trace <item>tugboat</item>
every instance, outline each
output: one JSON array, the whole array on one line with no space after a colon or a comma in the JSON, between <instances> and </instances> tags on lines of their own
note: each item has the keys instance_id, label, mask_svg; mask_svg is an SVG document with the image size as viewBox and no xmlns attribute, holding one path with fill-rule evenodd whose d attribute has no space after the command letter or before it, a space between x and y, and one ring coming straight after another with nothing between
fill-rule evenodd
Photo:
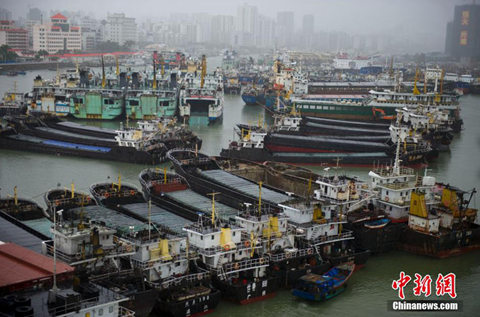
<instances>
[{"instance_id":1,"label":"tugboat","mask_svg":"<svg viewBox=\"0 0 480 317\"><path fill-rule=\"evenodd\" d=\"M297 282L296 286L292 291L293 296L312 301L324 301L333 298L345 290L347 286L347 282L353 273L356 265L352 263L346 263L346 264L335 266L323 275L311 274L302 276Z\"/></svg>"},{"instance_id":2,"label":"tugboat","mask_svg":"<svg viewBox=\"0 0 480 317\"><path fill-rule=\"evenodd\" d=\"M200 216L198 222L184 227L191 246L196 252L205 268L212 273L213 284L221 291L224 298L241 304L245 304L273 297L280 286L280 279L268 273L269 258L261 255L262 243L260 238L250 238L245 229L234 225L221 224L213 210L211 220Z\"/></svg>"}]
</instances>

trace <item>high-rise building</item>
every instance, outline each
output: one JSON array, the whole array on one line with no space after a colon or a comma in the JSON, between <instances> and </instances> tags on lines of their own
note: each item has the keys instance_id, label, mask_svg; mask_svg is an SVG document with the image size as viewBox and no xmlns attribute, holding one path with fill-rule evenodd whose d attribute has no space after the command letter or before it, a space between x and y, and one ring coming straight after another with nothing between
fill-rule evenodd
<instances>
[{"instance_id":1,"label":"high-rise building","mask_svg":"<svg viewBox=\"0 0 480 317\"><path fill-rule=\"evenodd\" d=\"M50 23L44 24L38 24L33 26L33 51L46 50L50 55L59 51L80 51L82 48L82 40L81 31L79 26L72 26L67 22L68 18L59 13L50 18Z\"/></svg>"},{"instance_id":2,"label":"high-rise building","mask_svg":"<svg viewBox=\"0 0 480 317\"><path fill-rule=\"evenodd\" d=\"M137 39L137 26L135 22L135 18L126 17L124 13L118 13L112 14L107 16L107 22L105 30L105 36L104 40L107 41L115 42L121 45L128 41L132 41L136 43Z\"/></svg>"},{"instance_id":3,"label":"high-rise building","mask_svg":"<svg viewBox=\"0 0 480 317\"><path fill-rule=\"evenodd\" d=\"M3 8L0 7L0 20L12 20L12 12L7 9Z\"/></svg>"},{"instance_id":4,"label":"high-rise building","mask_svg":"<svg viewBox=\"0 0 480 317\"><path fill-rule=\"evenodd\" d=\"M245 4L238 7L237 10L235 34L235 39L233 44L243 45L248 46L254 45L255 36L257 32L258 26L258 7Z\"/></svg>"},{"instance_id":5,"label":"high-rise building","mask_svg":"<svg viewBox=\"0 0 480 317\"><path fill-rule=\"evenodd\" d=\"M212 33L211 38L214 43L225 44L230 44L231 40L232 33L234 29L234 17L227 15L217 15L212 18L212 28L211 26Z\"/></svg>"},{"instance_id":6,"label":"high-rise building","mask_svg":"<svg viewBox=\"0 0 480 317\"><path fill-rule=\"evenodd\" d=\"M290 11L283 11L277 13L277 19L276 23L278 32L277 31L277 36L280 46L290 46L293 44L294 24L294 13Z\"/></svg>"},{"instance_id":7,"label":"high-rise building","mask_svg":"<svg viewBox=\"0 0 480 317\"><path fill-rule=\"evenodd\" d=\"M303 46L307 49L311 49L313 44L314 28L314 16L310 14L306 15L304 15L302 21L302 32L301 36L303 39Z\"/></svg>"},{"instance_id":8,"label":"high-rise building","mask_svg":"<svg viewBox=\"0 0 480 317\"><path fill-rule=\"evenodd\" d=\"M4 20L0 20L0 45L7 45L11 48L15 50L24 51L28 49L28 34L27 30L20 28L16 27L14 21Z\"/></svg>"},{"instance_id":9,"label":"high-rise building","mask_svg":"<svg viewBox=\"0 0 480 317\"><path fill-rule=\"evenodd\" d=\"M40 9L36 8L30 8L27 14L27 20L32 20L40 22L42 22L42 13Z\"/></svg>"},{"instance_id":10,"label":"high-rise building","mask_svg":"<svg viewBox=\"0 0 480 317\"><path fill-rule=\"evenodd\" d=\"M446 40L446 45L445 49L446 53L454 57L469 59L480 59L480 5L472 4L468 5L460 5L455 7L453 22L447 23Z\"/></svg>"},{"instance_id":11,"label":"high-rise building","mask_svg":"<svg viewBox=\"0 0 480 317\"><path fill-rule=\"evenodd\" d=\"M314 15L309 14L303 16L302 25L302 33L304 34L308 34L310 35L314 33Z\"/></svg>"}]
</instances>

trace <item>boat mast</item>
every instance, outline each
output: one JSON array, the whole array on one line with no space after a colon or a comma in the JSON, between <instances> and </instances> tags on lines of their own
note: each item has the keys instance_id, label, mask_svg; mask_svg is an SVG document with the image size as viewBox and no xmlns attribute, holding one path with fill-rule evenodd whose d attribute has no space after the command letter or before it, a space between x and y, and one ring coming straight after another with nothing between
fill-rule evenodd
<instances>
[{"instance_id":1,"label":"boat mast","mask_svg":"<svg viewBox=\"0 0 480 317\"><path fill-rule=\"evenodd\" d=\"M204 55L202 55L202 62L201 67L202 65L201 76L201 88L205 87L204 86L205 79L207 68L206 56Z\"/></svg>"},{"instance_id":2,"label":"boat mast","mask_svg":"<svg viewBox=\"0 0 480 317\"><path fill-rule=\"evenodd\" d=\"M258 211L260 217L261 215L261 200L262 186L263 182L261 180L259 183L259 198Z\"/></svg>"},{"instance_id":3,"label":"boat mast","mask_svg":"<svg viewBox=\"0 0 480 317\"><path fill-rule=\"evenodd\" d=\"M206 195L212 196L211 217L212 226L215 226L215 196L218 194L220 194L220 192L213 192Z\"/></svg>"},{"instance_id":4,"label":"boat mast","mask_svg":"<svg viewBox=\"0 0 480 317\"><path fill-rule=\"evenodd\" d=\"M101 84L102 88L105 88L106 82L105 73L104 62L103 53L101 56L102 73L102 82Z\"/></svg>"}]
</instances>

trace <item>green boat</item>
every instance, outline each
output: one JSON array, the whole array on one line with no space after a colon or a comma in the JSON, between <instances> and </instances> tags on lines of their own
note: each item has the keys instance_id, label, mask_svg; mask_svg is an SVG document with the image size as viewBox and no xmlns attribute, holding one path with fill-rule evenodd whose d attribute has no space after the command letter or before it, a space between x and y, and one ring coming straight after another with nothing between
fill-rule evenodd
<instances>
[{"instance_id":1,"label":"green boat","mask_svg":"<svg viewBox=\"0 0 480 317\"><path fill-rule=\"evenodd\" d=\"M458 95L450 94L441 94L431 93L421 94L405 93L386 91L382 92L370 91L370 95L362 101L342 99L342 96L336 96L321 98L295 98L291 100L291 104L304 116L319 117L337 119L366 121L391 120L395 118L396 114L396 109L401 108L406 106L413 107L420 105L436 107L441 110L448 111L449 115L452 120L451 127L455 130L461 129L462 121L460 117L460 109L458 99Z\"/></svg>"},{"instance_id":2,"label":"green boat","mask_svg":"<svg viewBox=\"0 0 480 317\"><path fill-rule=\"evenodd\" d=\"M112 120L123 114L123 98L121 93L116 94L112 91L103 91L98 91L77 92L70 97L70 114L78 119Z\"/></svg>"},{"instance_id":3,"label":"green boat","mask_svg":"<svg viewBox=\"0 0 480 317\"><path fill-rule=\"evenodd\" d=\"M125 105L126 115L133 120L150 120L159 117L174 117L177 105L176 94L174 90L155 91L149 90L151 91L142 92L137 94L131 93L125 97Z\"/></svg>"}]
</instances>

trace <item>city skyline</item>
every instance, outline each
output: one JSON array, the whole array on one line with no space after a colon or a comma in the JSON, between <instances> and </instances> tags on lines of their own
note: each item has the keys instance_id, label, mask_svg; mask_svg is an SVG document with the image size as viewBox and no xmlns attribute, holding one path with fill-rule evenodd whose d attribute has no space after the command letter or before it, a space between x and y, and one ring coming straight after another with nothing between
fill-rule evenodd
<instances>
[{"instance_id":1,"label":"city skyline","mask_svg":"<svg viewBox=\"0 0 480 317\"><path fill-rule=\"evenodd\" d=\"M401 46L405 52L444 51L447 23L452 20L454 5L467 3L467 1L457 0L390 1L370 0L361 1L341 0L334 1L330 0L316 1L304 0L297 3L281 0L275 2L269 1L227 1L212 0L199 3L187 0L180 3L172 3L164 1L141 1L141 5L132 6L128 1L103 1L99 3L87 0L81 2L69 1L62 2L47 0L40 3L28 0L22 1L5 0L2 4L2 8L12 11L12 18L27 22L26 16L29 8L40 7L43 13L43 19L48 21L49 15L58 12L70 12L104 21L110 15L123 12L130 18L134 18L139 36L143 32L146 37L154 41L160 39L166 41L174 37L174 44L184 42L211 42L228 44L234 46L284 47L333 50L351 49L366 50L382 50L390 47ZM151 33L166 31L176 33L175 29L182 35L166 37L151 36ZM179 28L165 26L179 23ZM95 7L94 13L84 9ZM159 14L151 15L157 9ZM397 41L400 45L390 43ZM310 30L306 35L305 28ZM78 23L74 16L73 21Z\"/></svg>"}]
</instances>

